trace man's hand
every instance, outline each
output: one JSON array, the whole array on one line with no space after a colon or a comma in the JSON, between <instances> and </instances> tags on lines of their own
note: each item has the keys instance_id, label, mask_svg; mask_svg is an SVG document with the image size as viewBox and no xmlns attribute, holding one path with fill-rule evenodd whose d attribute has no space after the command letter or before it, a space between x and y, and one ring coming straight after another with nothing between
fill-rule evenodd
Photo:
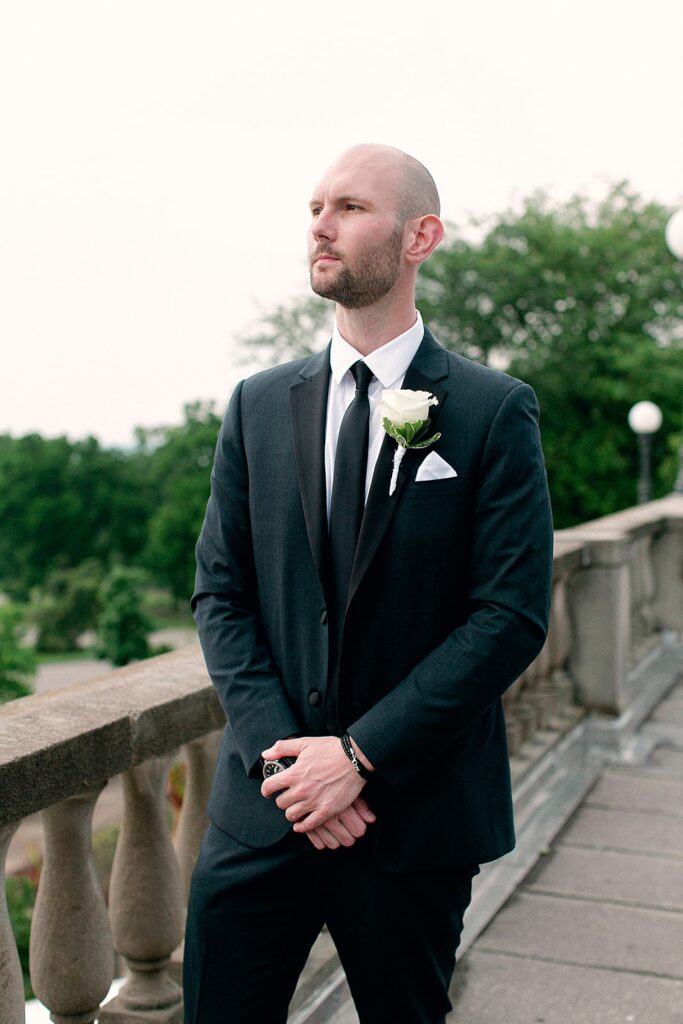
<instances>
[{"instance_id":1,"label":"man's hand","mask_svg":"<svg viewBox=\"0 0 683 1024\"><path fill-rule=\"evenodd\" d=\"M275 802L284 811L288 820L295 823L293 830L309 834L321 826L341 843L336 829L342 836L353 835L348 824L357 824L353 815L347 815L348 821L342 821L340 815L349 810L361 791L365 783L345 754L337 736L301 737L278 741L261 754L266 760L288 756L297 758L294 765L264 781L261 787L261 794L268 798L279 792ZM334 830L330 831L329 824L332 820Z\"/></svg>"},{"instance_id":2,"label":"man's hand","mask_svg":"<svg viewBox=\"0 0 683 1024\"><path fill-rule=\"evenodd\" d=\"M362 797L357 797L350 807L312 831L307 833L307 837L318 850L339 848L340 846L349 847L365 834L368 825L376 822L376 816Z\"/></svg>"}]
</instances>

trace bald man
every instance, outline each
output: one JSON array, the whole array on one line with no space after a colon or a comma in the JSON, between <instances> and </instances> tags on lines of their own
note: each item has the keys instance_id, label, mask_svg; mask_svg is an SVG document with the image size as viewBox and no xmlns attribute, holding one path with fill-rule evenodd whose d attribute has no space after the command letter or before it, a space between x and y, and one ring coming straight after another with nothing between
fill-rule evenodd
<instances>
[{"instance_id":1,"label":"bald man","mask_svg":"<svg viewBox=\"0 0 683 1024\"><path fill-rule=\"evenodd\" d=\"M336 326L325 351L251 376L235 388L218 441L206 515L197 547L197 580L192 602L206 663L228 718L209 803L210 821L193 878L188 914L184 975L186 1024L282 1024L308 951L325 923L335 943L362 1024L443 1024L463 919L478 866L509 851L514 844L510 780L501 695L541 650L547 628L552 550L551 520L534 393L521 381L448 352L431 336L415 307L416 272L443 238L438 194L430 173L415 159L391 147L364 145L350 149L334 162L313 191L308 246L312 289L336 304ZM420 424L406 449L396 440L406 421Z\"/></svg>"}]
</instances>

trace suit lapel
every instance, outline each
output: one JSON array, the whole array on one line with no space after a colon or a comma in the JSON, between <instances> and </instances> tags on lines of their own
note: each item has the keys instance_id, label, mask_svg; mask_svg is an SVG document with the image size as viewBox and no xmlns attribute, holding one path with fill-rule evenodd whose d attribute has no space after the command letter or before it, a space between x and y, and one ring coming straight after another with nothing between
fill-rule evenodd
<instances>
[{"instance_id":1,"label":"suit lapel","mask_svg":"<svg viewBox=\"0 0 683 1024\"><path fill-rule=\"evenodd\" d=\"M410 476L417 471L417 464L429 453L430 448L406 452L400 466L394 495L389 496L389 488L396 442L386 434L383 441L374 472L363 518L350 581L347 609L370 564L400 500L402 492ZM424 337L412 362L407 371L402 385L403 389L428 391L438 399L438 404L430 409L431 419L428 436L438 430L439 416L448 392L446 385L436 383L448 377L448 361L446 352L425 328Z\"/></svg>"},{"instance_id":2,"label":"suit lapel","mask_svg":"<svg viewBox=\"0 0 683 1024\"><path fill-rule=\"evenodd\" d=\"M300 372L299 376L289 388L290 409L293 445L306 527L313 558L323 591L326 592L327 564L327 507L325 465L324 457L327 407L330 373L330 344L324 351L313 356Z\"/></svg>"}]
</instances>

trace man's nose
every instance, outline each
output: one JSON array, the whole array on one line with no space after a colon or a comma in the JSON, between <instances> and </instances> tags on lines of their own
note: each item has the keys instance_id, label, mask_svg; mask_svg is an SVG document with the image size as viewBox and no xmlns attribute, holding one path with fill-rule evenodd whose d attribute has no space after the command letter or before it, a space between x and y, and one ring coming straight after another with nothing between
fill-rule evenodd
<instances>
[{"instance_id":1,"label":"man's nose","mask_svg":"<svg viewBox=\"0 0 683 1024\"><path fill-rule=\"evenodd\" d=\"M319 213L312 223L311 229L313 236L317 239L325 239L330 240L334 238L336 234L336 229L333 216L332 211L327 208L323 208Z\"/></svg>"}]
</instances>

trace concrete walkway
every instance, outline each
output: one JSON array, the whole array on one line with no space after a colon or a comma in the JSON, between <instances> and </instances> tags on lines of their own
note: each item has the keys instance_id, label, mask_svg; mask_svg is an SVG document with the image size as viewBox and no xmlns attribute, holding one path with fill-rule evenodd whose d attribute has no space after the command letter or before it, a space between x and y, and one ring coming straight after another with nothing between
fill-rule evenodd
<instances>
[{"instance_id":1,"label":"concrete walkway","mask_svg":"<svg viewBox=\"0 0 683 1024\"><path fill-rule=\"evenodd\" d=\"M683 683L679 683L643 728L659 741L645 765L609 767L537 866L467 952L457 969L452 996L455 1008L448 1020L458 1024L677 1024L683 1023Z\"/></svg>"},{"instance_id":2,"label":"concrete walkway","mask_svg":"<svg viewBox=\"0 0 683 1024\"><path fill-rule=\"evenodd\" d=\"M447 1024L683 1024L683 680L663 702L640 731L653 742L654 750L644 764L608 766L544 856L459 961L451 993L454 1007ZM324 1019L331 1024L359 1024L347 995L335 1014Z\"/></svg>"}]
</instances>

